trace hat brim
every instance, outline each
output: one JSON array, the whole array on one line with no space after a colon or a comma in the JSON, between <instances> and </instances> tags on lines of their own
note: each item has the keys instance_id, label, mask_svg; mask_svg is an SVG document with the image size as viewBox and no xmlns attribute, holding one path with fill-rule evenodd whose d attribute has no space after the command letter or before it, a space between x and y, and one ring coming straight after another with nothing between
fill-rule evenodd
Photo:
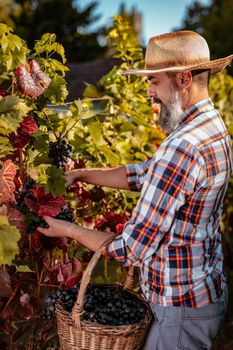
<instances>
[{"instance_id":1,"label":"hat brim","mask_svg":"<svg viewBox=\"0 0 233 350\"><path fill-rule=\"evenodd\" d=\"M210 69L210 73L212 74L217 73L223 70L226 66L230 64L233 59L233 55L231 55L224 58L222 58L210 61L206 63L193 65L188 65L168 67L160 69L132 69L123 71L119 71L119 74L124 75L137 75L146 76L157 73L170 72L179 72L187 70Z\"/></svg>"}]
</instances>

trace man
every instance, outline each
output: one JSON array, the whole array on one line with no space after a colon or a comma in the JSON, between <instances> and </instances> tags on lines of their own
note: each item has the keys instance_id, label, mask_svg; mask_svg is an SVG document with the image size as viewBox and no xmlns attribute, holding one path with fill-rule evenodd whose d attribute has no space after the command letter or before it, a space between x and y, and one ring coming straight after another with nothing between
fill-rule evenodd
<instances>
[{"instance_id":1,"label":"man","mask_svg":"<svg viewBox=\"0 0 233 350\"><path fill-rule=\"evenodd\" d=\"M222 269L223 259L221 237L219 225L223 202L232 168L231 141L224 124L209 98L208 91L209 75L220 71L233 60L233 55L214 61L210 61L208 45L200 35L190 31L181 31L153 37L149 41L145 58L146 68L141 70L132 70L122 73L146 75L149 81L148 96L160 103L160 125L169 135L151 159L140 164L133 164L123 167L100 169L80 169L67 174L67 182L81 181L114 188L135 190L141 192L137 205L123 231L110 245L106 252L126 266L134 265L140 267L140 280L143 293L151 305L155 318L144 346L145 350L209 349L223 320L227 302L227 293L225 276ZM51 228L39 230L49 236L67 236L75 239L95 251L108 238L106 233L78 227L72 224L45 217Z\"/></svg>"}]
</instances>

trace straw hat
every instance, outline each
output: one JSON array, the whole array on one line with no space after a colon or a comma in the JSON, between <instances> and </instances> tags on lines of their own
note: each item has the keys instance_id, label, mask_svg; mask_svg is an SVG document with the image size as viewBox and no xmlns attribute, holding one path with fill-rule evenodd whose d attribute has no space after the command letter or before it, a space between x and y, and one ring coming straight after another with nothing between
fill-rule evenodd
<instances>
[{"instance_id":1,"label":"straw hat","mask_svg":"<svg viewBox=\"0 0 233 350\"><path fill-rule=\"evenodd\" d=\"M227 56L227 57L214 60L210 60L210 54L208 45L205 39L200 35L192 31L184 30L151 37L146 50L145 61L145 69L134 69L119 72L123 74L150 75L150 74L171 71L178 72L188 70L201 70L210 69L211 74L219 72L229 65L233 59L233 55Z\"/></svg>"}]
</instances>

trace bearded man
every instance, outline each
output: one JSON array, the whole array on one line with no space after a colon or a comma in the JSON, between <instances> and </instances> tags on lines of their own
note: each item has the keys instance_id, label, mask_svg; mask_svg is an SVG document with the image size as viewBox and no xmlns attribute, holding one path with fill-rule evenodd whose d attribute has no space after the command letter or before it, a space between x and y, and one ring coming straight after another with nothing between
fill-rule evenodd
<instances>
[{"instance_id":1,"label":"bearded man","mask_svg":"<svg viewBox=\"0 0 233 350\"><path fill-rule=\"evenodd\" d=\"M124 227L123 233L115 238L105 252L126 266L134 265L139 267L141 288L153 311L154 319L144 346L145 350L163 350L188 349L193 350L210 349L213 341L223 320L227 304L227 293L226 280L223 270L222 240L219 226L223 203L232 168L231 140L224 124L209 97L208 90L209 75L222 70L232 61L233 55L213 61L210 60L209 49L205 39L195 32L187 31L180 31L152 37L149 41L145 57L146 69L126 71L122 74L135 74L147 76L149 84L148 96L161 104L160 124L168 136L151 159L140 164L133 164L123 167L100 169L80 169L66 174L68 185L76 181L80 181L115 188L140 191L140 197L131 217ZM75 239L94 251L107 239L108 233L78 227L72 224L45 217L50 227L39 231L49 236L67 236Z\"/></svg>"}]
</instances>

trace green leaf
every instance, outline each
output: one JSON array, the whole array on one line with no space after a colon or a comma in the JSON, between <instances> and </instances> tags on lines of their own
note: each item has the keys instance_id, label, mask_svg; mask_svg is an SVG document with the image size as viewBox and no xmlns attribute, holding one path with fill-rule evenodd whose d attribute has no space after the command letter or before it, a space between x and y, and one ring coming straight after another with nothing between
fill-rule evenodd
<instances>
[{"instance_id":1,"label":"green leaf","mask_svg":"<svg viewBox=\"0 0 233 350\"><path fill-rule=\"evenodd\" d=\"M69 69L69 68L63 64L59 61L53 58L48 59L50 60L46 60L48 63L50 67L50 69L51 69L55 72L61 72L64 77L65 72L70 70ZM54 73L51 75L55 75Z\"/></svg>"},{"instance_id":2,"label":"green leaf","mask_svg":"<svg viewBox=\"0 0 233 350\"><path fill-rule=\"evenodd\" d=\"M10 70L12 65L12 60L13 62L12 56L9 52L8 54L4 56L4 60L7 70Z\"/></svg>"},{"instance_id":3,"label":"green leaf","mask_svg":"<svg viewBox=\"0 0 233 350\"><path fill-rule=\"evenodd\" d=\"M83 97L88 98L88 97L91 98L96 98L100 97L100 95L96 87L92 84L87 84L87 85L83 93Z\"/></svg>"},{"instance_id":4,"label":"green leaf","mask_svg":"<svg viewBox=\"0 0 233 350\"><path fill-rule=\"evenodd\" d=\"M0 265L5 264L11 265L13 260L14 259L16 254L18 254L19 250L17 243L20 237L20 234L17 228L13 226L9 225L8 219L4 216L0 216Z\"/></svg>"},{"instance_id":5,"label":"green leaf","mask_svg":"<svg viewBox=\"0 0 233 350\"><path fill-rule=\"evenodd\" d=\"M3 157L7 156L8 155L14 151L14 149L11 144L8 138L2 137L0 135L0 158Z\"/></svg>"},{"instance_id":6,"label":"green leaf","mask_svg":"<svg viewBox=\"0 0 233 350\"><path fill-rule=\"evenodd\" d=\"M21 51L25 44L23 40L21 38L14 34L13 33L10 37L10 41L12 45L18 49L18 51Z\"/></svg>"},{"instance_id":7,"label":"green leaf","mask_svg":"<svg viewBox=\"0 0 233 350\"><path fill-rule=\"evenodd\" d=\"M96 113L95 112L91 110L88 110L84 112L81 114L81 119L84 120L92 118L94 116L95 116Z\"/></svg>"},{"instance_id":8,"label":"green leaf","mask_svg":"<svg viewBox=\"0 0 233 350\"><path fill-rule=\"evenodd\" d=\"M98 148L104 155L110 164L111 165L118 165L119 161L119 156L118 158L117 154L113 153L113 152L109 146L105 145L99 145Z\"/></svg>"},{"instance_id":9,"label":"green leaf","mask_svg":"<svg viewBox=\"0 0 233 350\"><path fill-rule=\"evenodd\" d=\"M13 30L5 24L4 23L0 23L0 36L2 36L7 33L8 34Z\"/></svg>"},{"instance_id":10,"label":"green leaf","mask_svg":"<svg viewBox=\"0 0 233 350\"><path fill-rule=\"evenodd\" d=\"M102 132L102 126L100 122L94 122L89 124L88 125L88 129L93 140L96 144L98 144L102 141L103 143Z\"/></svg>"},{"instance_id":11,"label":"green leaf","mask_svg":"<svg viewBox=\"0 0 233 350\"><path fill-rule=\"evenodd\" d=\"M25 265L18 265L20 266L16 266L17 273L18 272L33 272L33 270L31 270L29 266Z\"/></svg>"},{"instance_id":12,"label":"green leaf","mask_svg":"<svg viewBox=\"0 0 233 350\"><path fill-rule=\"evenodd\" d=\"M50 49L51 44L53 44L54 43L56 39L56 35L54 34L48 33L44 33L46 34L42 35L41 39L36 41L35 46L34 44L34 48L36 52L36 53L40 55L42 53L46 51L49 51Z\"/></svg>"},{"instance_id":13,"label":"green leaf","mask_svg":"<svg viewBox=\"0 0 233 350\"><path fill-rule=\"evenodd\" d=\"M139 152L137 152L136 151L135 156L137 159L142 161L147 160L147 156L143 153Z\"/></svg>"},{"instance_id":14,"label":"green leaf","mask_svg":"<svg viewBox=\"0 0 233 350\"><path fill-rule=\"evenodd\" d=\"M12 95L11 96L1 97L0 98L0 133L4 135L8 135L11 131L12 132L16 133L16 131L19 125L22 121L24 116L27 115L27 114L30 109L25 103L23 100L16 96Z\"/></svg>"},{"instance_id":15,"label":"green leaf","mask_svg":"<svg viewBox=\"0 0 233 350\"><path fill-rule=\"evenodd\" d=\"M37 150L28 149L27 152L27 156L26 160L28 167L28 171L29 169L29 168L32 164L33 167L36 157L41 153Z\"/></svg>"},{"instance_id":16,"label":"green leaf","mask_svg":"<svg viewBox=\"0 0 233 350\"><path fill-rule=\"evenodd\" d=\"M64 177L64 172L60 169L52 165L46 169L46 173L48 177L47 179L47 183L45 188L46 192L50 192L51 193L55 196L59 196L64 194L66 181Z\"/></svg>"},{"instance_id":17,"label":"green leaf","mask_svg":"<svg viewBox=\"0 0 233 350\"><path fill-rule=\"evenodd\" d=\"M66 82L64 78L57 74L53 77L53 78L51 83L47 89L45 90L44 95L46 97L50 100L52 104L56 104L60 105L65 103L64 102L66 98L68 95L68 91L66 86Z\"/></svg>"},{"instance_id":18,"label":"green leaf","mask_svg":"<svg viewBox=\"0 0 233 350\"><path fill-rule=\"evenodd\" d=\"M83 109L83 105L81 100L79 98L78 100L74 100L72 106L71 104L70 111L71 109L72 113L75 113L76 109L78 111L78 115L82 114Z\"/></svg>"},{"instance_id":19,"label":"green leaf","mask_svg":"<svg viewBox=\"0 0 233 350\"><path fill-rule=\"evenodd\" d=\"M31 135L31 137L33 141L33 148L38 150L41 151L46 151L48 150L49 134L41 131L39 131Z\"/></svg>"},{"instance_id":20,"label":"green leaf","mask_svg":"<svg viewBox=\"0 0 233 350\"><path fill-rule=\"evenodd\" d=\"M54 51L61 56L63 64L66 62L65 52L64 47L60 44L56 42L54 43L50 46L50 51Z\"/></svg>"},{"instance_id":21,"label":"green leaf","mask_svg":"<svg viewBox=\"0 0 233 350\"><path fill-rule=\"evenodd\" d=\"M1 47L4 54L6 53L6 51L8 44L8 40L5 35L0 39L0 47Z\"/></svg>"},{"instance_id":22,"label":"green leaf","mask_svg":"<svg viewBox=\"0 0 233 350\"><path fill-rule=\"evenodd\" d=\"M137 127L131 122L127 121L123 121L120 127L120 131L123 132L133 131L133 132L137 130Z\"/></svg>"}]
</instances>

